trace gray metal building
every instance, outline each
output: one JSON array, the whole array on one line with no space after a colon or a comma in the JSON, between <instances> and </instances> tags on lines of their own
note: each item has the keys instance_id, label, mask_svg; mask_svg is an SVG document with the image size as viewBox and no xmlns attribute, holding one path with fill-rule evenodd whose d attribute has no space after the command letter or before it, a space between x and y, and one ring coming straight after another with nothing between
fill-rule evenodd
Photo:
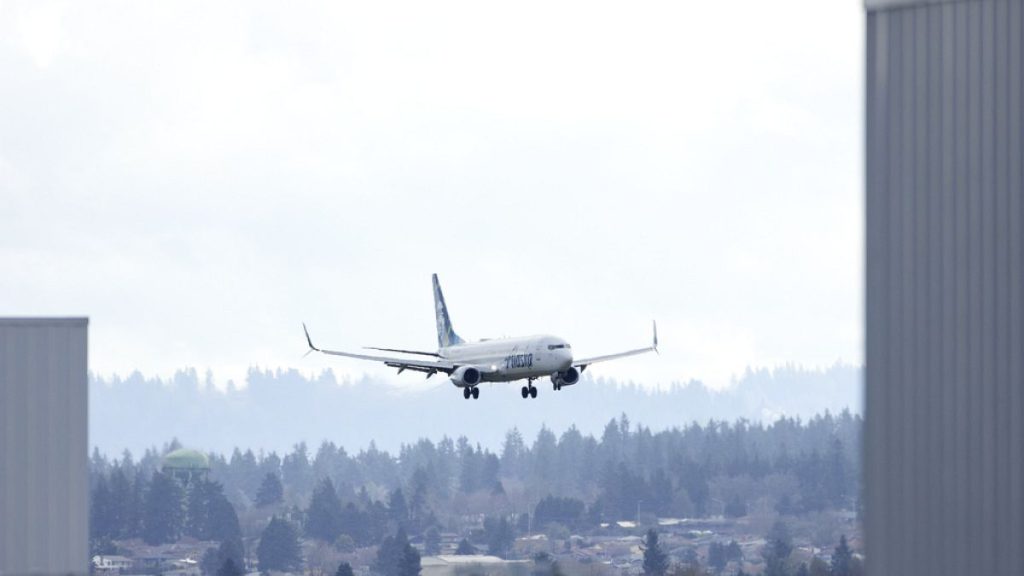
<instances>
[{"instance_id":1,"label":"gray metal building","mask_svg":"<svg viewBox=\"0 0 1024 576\"><path fill-rule=\"evenodd\" d=\"M0 575L84 575L88 572L87 318L0 318Z\"/></svg>"},{"instance_id":2,"label":"gray metal building","mask_svg":"<svg viewBox=\"0 0 1024 576\"><path fill-rule=\"evenodd\" d=\"M866 332L865 529L868 572L871 576L906 575L1024 574L1024 196L1024 3L1020 0L900 1L866 0Z\"/></svg>"}]
</instances>

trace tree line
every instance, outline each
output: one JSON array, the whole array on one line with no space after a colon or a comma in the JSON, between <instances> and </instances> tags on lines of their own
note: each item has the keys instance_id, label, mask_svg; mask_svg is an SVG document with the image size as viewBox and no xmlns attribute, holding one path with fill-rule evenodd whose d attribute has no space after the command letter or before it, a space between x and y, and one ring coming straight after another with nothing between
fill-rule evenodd
<instances>
[{"instance_id":1,"label":"tree line","mask_svg":"<svg viewBox=\"0 0 1024 576\"><path fill-rule=\"evenodd\" d=\"M284 454L236 449L229 455L209 454L210 475L188 487L160 471L161 455L180 446L177 442L147 450L137 462L128 451L113 460L95 450L91 462L93 543L140 537L148 543L172 542L183 535L229 544L216 551L219 559L237 558L242 536L255 544L274 524L274 532L322 541L344 549L379 545L400 535L429 547L441 530L464 533L467 545L506 556L517 533L564 530L585 531L603 523L649 515L660 517L743 516L753 504L770 505L783 516L837 508L853 508L856 504L861 417L845 411L837 415L826 413L806 421L784 418L768 424L741 421L730 423L713 421L655 432L622 416L609 421L600 437L580 434L573 426L558 437L544 427L530 443L514 428L507 433L500 449L492 451L463 437L418 440L391 454L372 445L353 454L328 440L313 453L303 443ZM239 516L255 510L267 511L258 526L239 525ZM463 521L471 517L485 518L481 526Z\"/></svg>"}]
</instances>

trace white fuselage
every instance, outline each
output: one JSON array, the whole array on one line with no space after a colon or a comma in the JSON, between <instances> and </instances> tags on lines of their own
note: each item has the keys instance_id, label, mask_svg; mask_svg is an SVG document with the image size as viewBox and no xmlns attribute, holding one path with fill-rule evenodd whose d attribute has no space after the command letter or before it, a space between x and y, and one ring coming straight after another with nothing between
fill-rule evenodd
<instances>
[{"instance_id":1,"label":"white fuselage","mask_svg":"<svg viewBox=\"0 0 1024 576\"><path fill-rule=\"evenodd\" d=\"M572 349L564 339L548 335L537 336L484 340L477 342L468 342L444 348L438 351L441 357L461 364L473 365L480 370L483 381L511 381L526 378L537 378L544 377L569 369L572 364Z\"/></svg>"}]
</instances>

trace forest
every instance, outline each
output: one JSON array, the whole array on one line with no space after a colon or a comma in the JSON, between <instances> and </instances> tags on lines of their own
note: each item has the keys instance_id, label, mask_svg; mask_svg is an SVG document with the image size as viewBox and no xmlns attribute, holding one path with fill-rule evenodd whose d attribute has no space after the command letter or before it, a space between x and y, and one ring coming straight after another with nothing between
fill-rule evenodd
<instances>
[{"instance_id":1,"label":"forest","mask_svg":"<svg viewBox=\"0 0 1024 576\"><path fill-rule=\"evenodd\" d=\"M799 518L829 510L857 510L861 418L845 410L838 414L825 413L806 420L782 418L770 423L712 421L654 431L624 414L608 421L600 435L581 434L573 425L559 436L544 427L531 439L511 428L496 452L480 446L465 436L415 440L391 454L371 444L355 451L328 440L313 449L301 442L284 454L238 447L229 454L208 453L209 473L185 486L160 468L163 455L182 446L175 440L147 450L137 458L128 451L112 457L95 450L90 461L93 551L117 549L117 542L139 539L153 546L185 538L222 543L209 557L236 554L240 562L257 553L268 532L293 531L296 539L324 543L344 552L395 543L396 534L429 555L438 553L441 534L453 534L468 546L502 557L515 557L515 537L540 532L554 539L589 533L621 520L650 524L657 518L743 518L757 509L779 518Z\"/></svg>"}]
</instances>

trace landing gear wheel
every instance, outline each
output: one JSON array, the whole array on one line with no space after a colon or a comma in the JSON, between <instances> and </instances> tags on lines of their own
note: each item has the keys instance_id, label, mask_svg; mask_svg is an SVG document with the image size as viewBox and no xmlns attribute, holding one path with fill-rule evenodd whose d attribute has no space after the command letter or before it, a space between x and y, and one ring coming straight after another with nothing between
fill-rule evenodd
<instances>
[{"instance_id":1,"label":"landing gear wheel","mask_svg":"<svg viewBox=\"0 0 1024 576\"><path fill-rule=\"evenodd\" d=\"M472 393L470 388L463 388L463 394L465 399L469 399Z\"/></svg>"},{"instance_id":2,"label":"landing gear wheel","mask_svg":"<svg viewBox=\"0 0 1024 576\"><path fill-rule=\"evenodd\" d=\"M529 389L525 386L523 386L521 390L521 394L523 399L526 399L529 395L530 394Z\"/></svg>"},{"instance_id":3,"label":"landing gear wheel","mask_svg":"<svg viewBox=\"0 0 1024 576\"><path fill-rule=\"evenodd\" d=\"M537 388L535 387L531 387L529 391L531 398L536 398L538 393Z\"/></svg>"},{"instance_id":4,"label":"landing gear wheel","mask_svg":"<svg viewBox=\"0 0 1024 576\"><path fill-rule=\"evenodd\" d=\"M472 390L472 396L474 400L479 398L480 393L479 388L474 387Z\"/></svg>"}]
</instances>

